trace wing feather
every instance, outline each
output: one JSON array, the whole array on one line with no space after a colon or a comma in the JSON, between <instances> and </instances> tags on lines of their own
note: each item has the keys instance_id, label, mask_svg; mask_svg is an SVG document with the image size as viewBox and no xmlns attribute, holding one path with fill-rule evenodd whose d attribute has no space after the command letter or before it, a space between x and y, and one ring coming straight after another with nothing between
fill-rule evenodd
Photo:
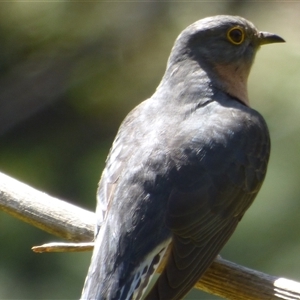
<instances>
[{"instance_id":1,"label":"wing feather","mask_svg":"<svg viewBox=\"0 0 300 300\"><path fill-rule=\"evenodd\" d=\"M181 299L194 285L196 281L198 281L205 271L210 265L218 254L220 250L229 238L235 229L238 223L238 219L235 219L216 234L200 246L195 246L195 244L187 240L183 243L182 239L178 238L177 236L173 237L172 251L170 253L166 267L153 288L146 298L146 300L161 299ZM183 245L184 251L178 251Z\"/></svg>"},{"instance_id":2,"label":"wing feather","mask_svg":"<svg viewBox=\"0 0 300 300\"><path fill-rule=\"evenodd\" d=\"M246 125L226 131L221 128L215 130L218 134L215 139L210 135L211 143L201 144L201 136L194 139L195 143L182 145L181 155L178 159L181 163L181 167L174 173L172 178L175 183L168 200L168 210L166 216L166 225L173 232L172 247L165 269L146 298L147 300L158 299L181 299L193 287L213 261L232 234L245 212L249 208L261 186L266 170L269 153L269 140L268 131L262 119L254 113L250 122L248 116L236 123ZM235 134L226 136L227 132L233 132ZM228 118L232 117L228 113ZM189 153L188 157L185 153Z\"/></svg>"}]
</instances>

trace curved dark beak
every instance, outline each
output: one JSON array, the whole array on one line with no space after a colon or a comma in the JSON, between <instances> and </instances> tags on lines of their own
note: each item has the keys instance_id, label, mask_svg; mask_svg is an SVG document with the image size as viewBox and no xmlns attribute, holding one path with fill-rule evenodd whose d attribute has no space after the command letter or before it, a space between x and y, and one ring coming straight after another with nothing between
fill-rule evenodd
<instances>
[{"instance_id":1,"label":"curved dark beak","mask_svg":"<svg viewBox=\"0 0 300 300\"><path fill-rule=\"evenodd\" d=\"M260 32L259 35L259 44L262 45L274 43L280 43L285 42L285 40L279 36L275 34L267 32Z\"/></svg>"}]
</instances>

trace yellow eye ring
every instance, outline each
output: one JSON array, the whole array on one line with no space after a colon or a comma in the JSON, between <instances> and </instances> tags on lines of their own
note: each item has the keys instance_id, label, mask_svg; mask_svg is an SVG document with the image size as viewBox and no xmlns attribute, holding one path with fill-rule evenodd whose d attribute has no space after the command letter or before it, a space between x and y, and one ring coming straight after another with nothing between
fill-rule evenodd
<instances>
[{"instance_id":1,"label":"yellow eye ring","mask_svg":"<svg viewBox=\"0 0 300 300\"><path fill-rule=\"evenodd\" d=\"M245 38L245 34L243 29L241 27L237 26L235 26L228 30L227 34L227 38L231 43L235 45L239 45L242 44Z\"/></svg>"}]
</instances>

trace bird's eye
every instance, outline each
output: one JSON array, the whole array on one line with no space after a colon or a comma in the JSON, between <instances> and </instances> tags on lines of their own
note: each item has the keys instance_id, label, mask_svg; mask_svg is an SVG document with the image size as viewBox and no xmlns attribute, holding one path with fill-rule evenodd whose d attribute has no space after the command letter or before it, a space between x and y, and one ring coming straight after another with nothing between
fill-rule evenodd
<instances>
[{"instance_id":1,"label":"bird's eye","mask_svg":"<svg viewBox=\"0 0 300 300\"><path fill-rule=\"evenodd\" d=\"M245 38L245 34L243 29L239 27L234 27L230 29L229 29L227 33L227 38L231 43L235 45L239 45L242 44Z\"/></svg>"}]
</instances>

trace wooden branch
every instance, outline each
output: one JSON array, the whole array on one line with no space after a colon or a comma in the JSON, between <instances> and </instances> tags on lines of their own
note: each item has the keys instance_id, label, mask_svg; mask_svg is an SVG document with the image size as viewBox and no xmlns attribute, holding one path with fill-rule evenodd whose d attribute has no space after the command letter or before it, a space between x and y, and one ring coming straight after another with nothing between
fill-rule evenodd
<instances>
[{"instance_id":1,"label":"wooden branch","mask_svg":"<svg viewBox=\"0 0 300 300\"><path fill-rule=\"evenodd\" d=\"M49 233L67 240L76 241L91 241L93 238L93 232L95 224L95 214L66 202L50 196L16 180L0 172L0 210L1 210L17 218Z\"/></svg>"},{"instance_id":2,"label":"wooden branch","mask_svg":"<svg viewBox=\"0 0 300 300\"><path fill-rule=\"evenodd\" d=\"M202 290L227 299L236 300L271 300L280 299L291 300L300 299L300 283L290 280L269 275L244 267L223 259L217 259L207 271L195 287Z\"/></svg>"},{"instance_id":3,"label":"wooden branch","mask_svg":"<svg viewBox=\"0 0 300 300\"><path fill-rule=\"evenodd\" d=\"M82 209L58 199L47 195L1 173L0 174L0 209L21 220L31 224L47 232L68 240L75 241L91 241L93 238L93 232L95 221L95 217L94 213ZM288 279L271 276L257 271L246 268L225 260L218 257L194 288L196 288L227 299L238 300L274 300L278 299L293 300L300 299L300 283ZM74 251L84 251L92 249L93 243L66 244L64 243L55 243L36 247L35 251L49 252ZM165 258L157 271L160 273L166 261Z\"/></svg>"}]
</instances>

